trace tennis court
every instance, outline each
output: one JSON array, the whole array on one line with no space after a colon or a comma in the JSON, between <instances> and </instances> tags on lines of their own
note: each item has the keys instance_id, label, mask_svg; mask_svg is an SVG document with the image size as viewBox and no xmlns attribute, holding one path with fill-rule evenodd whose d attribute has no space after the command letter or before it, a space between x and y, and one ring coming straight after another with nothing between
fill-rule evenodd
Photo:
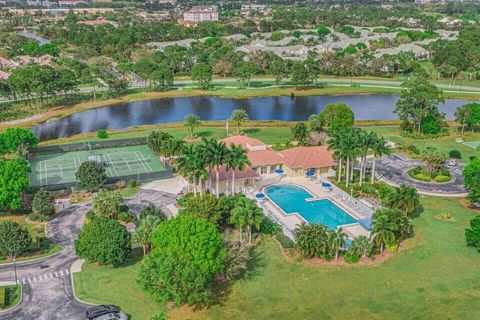
<instances>
[{"instance_id":1,"label":"tennis court","mask_svg":"<svg viewBox=\"0 0 480 320\"><path fill-rule=\"evenodd\" d=\"M463 144L469 147L474 149L478 149L480 146L480 141L472 141L468 142L464 142Z\"/></svg>"},{"instance_id":2,"label":"tennis court","mask_svg":"<svg viewBox=\"0 0 480 320\"><path fill-rule=\"evenodd\" d=\"M146 175L164 171L165 167L158 159L152 150L147 145L141 145L137 146L119 147L67 152L38 154L31 156L29 160L31 169L30 179L32 186L48 186L62 184L70 184L76 181L75 174L82 163L86 161L95 161L101 164L105 169L110 181L117 180L122 180L122 177L134 178L133 176L143 177Z\"/></svg>"}]
</instances>

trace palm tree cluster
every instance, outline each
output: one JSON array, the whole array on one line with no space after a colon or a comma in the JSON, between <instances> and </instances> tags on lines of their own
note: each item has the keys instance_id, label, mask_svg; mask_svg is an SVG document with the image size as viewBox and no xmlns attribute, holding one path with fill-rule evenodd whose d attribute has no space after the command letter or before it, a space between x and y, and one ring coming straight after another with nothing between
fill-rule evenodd
<instances>
[{"instance_id":1,"label":"palm tree cluster","mask_svg":"<svg viewBox=\"0 0 480 320\"><path fill-rule=\"evenodd\" d=\"M225 144L214 139L203 138L201 144L197 145L189 145L183 148L183 154L177 159L176 163L177 171L183 176L189 179L193 185L195 196L197 193L197 186L200 185L200 193L203 194L203 183L209 179L209 186L212 187L210 172L215 172L215 195L219 196L219 177L221 167L225 167L228 176L231 177L231 193L235 195L235 170L244 170L250 163L245 151L241 146L232 145L228 148ZM226 191L228 194L228 187Z\"/></svg>"},{"instance_id":2,"label":"palm tree cluster","mask_svg":"<svg viewBox=\"0 0 480 320\"><path fill-rule=\"evenodd\" d=\"M390 208L402 210L406 216L411 215L414 211L420 204L420 198L416 188L406 185L401 185L388 195L386 200L385 205Z\"/></svg>"},{"instance_id":3,"label":"palm tree cluster","mask_svg":"<svg viewBox=\"0 0 480 320\"><path fill-rule=\"evenodd\" d=\"M335 230L331 230L325 225L316 223L310 224L303 223L296 228L296 243L295 245L298 252L305 258L311 258L318 257L326 260L330 260L334 257L336 261L339 257L340 250L345 247L347 237L342 228L339 228Z\"/></svg>"},{"instance_id":4,"label":"palm tree cluster","mask_svg":"<svg viewBox=\"0 0 480 320\"><path fill-rule=\"evenodd\" d=\"M243 230L245 230L248 237L248 242L251 246L252 242L253 226L257 231L260 230L260 225L265 217L261 208L257 206L253 200L246 198L240 198L231 212L230 223L238 227L240 231L239 239L240 243L243 243Z\"/></svg>"},{"instance_id":5,"label":"palm tree cluster","mask_svg":"<svg viewBox=\"0 0 480 320\"><path fill-rule=\"evenodd\" d=\"M373 153L373 159L371 173L371 181L374 182L375 170L375 165L376 159L384 155L389 154L390 150L386 145L385 139L372 132L367 132L358 128L351 127L347 129L334 131L330 133L330 138L328 141L329 148L334 151L334 155L338 162L338 170L337 174L338 182L342 182L342 177L345 176L345 183L347 187L353 179L353 169L357 159L360 163L359 183L362 184L366 176L367 162L367 157L369 153ZM342 169L345 165L345 170Z\"/></svg>"},{"instance_id":6,"label":"palm tree cluster","mask_svg":"<svg viewBox=\"0 0 480 320\"><path fill-rule=\"evenodd\" d=\"M345 257L346 261L348 257L356 257L350 260L355 262L361 258L383 252L386 246L398 245L402 241L413 235L413 227L409 218L403 214L401 210L388 208L379 210L373 215L371 237L361 236L354 239L348 249L343 251L346 253ZM331 230L326 226L322 224L303 224L296 229L296 249L303 258L312 258L317 257L325 260L338 259L341 251L345 249L347 237L342 228Z\"/></svg>"},{"instance_id":7,"label":"palm tree cluster","mask_svg":"<svg viewBox=\"0 0 480 320\"><path fill-rule=\"evenodd\" d=\"M180 156L182 154L185 147L185 143L183 140L174 138L173 136L166 132L154 130L147 138L147 145L158 155L166 159L166 162L169 163L171 158Z\"/></svg>"}]
</instances>

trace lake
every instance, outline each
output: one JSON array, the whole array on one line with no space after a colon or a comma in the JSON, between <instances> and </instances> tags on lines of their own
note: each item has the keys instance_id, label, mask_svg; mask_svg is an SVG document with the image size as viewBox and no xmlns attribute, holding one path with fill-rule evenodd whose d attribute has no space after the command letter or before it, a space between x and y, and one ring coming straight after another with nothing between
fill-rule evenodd
<instances>
[{"instance_id":1,"label":"lake","mask_svg":"<svg viewBox=\"0 0 480 320\"><path fill-rule=\"evenodd\" d=\"M356 120L387 120L398 119L393 112L398 96L391 94L382 94L362 95L356 94L354 95L332 95L297 97L292 98L288 96L264 97L245 99L222 98L213 96L207 96L164 98L125 103L98 108L73 114L64 118L47 122L34 127L34 131L41 140L47 140L71 136L77 134L96 131L101 128L108 129L125 129L131 126L158 124L183 121L187 114L197 114L201 120L223 120L228 119L234 109L239 108L246 110L251 120L271 120L300 121L307 120L311 114L318 113L329 103L346 103L352 108ZM453 119L454 111L460 106L470 101L458 99L447 99L445 103L440 106L440 110L445 113L447 119Z\"/></svg>"}]
</instances>

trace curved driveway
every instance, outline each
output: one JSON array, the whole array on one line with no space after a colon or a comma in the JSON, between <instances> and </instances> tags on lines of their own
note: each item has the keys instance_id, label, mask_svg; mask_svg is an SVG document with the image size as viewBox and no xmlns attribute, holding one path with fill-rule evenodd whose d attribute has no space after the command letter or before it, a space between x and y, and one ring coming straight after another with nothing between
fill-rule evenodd
<instances>
[{"instance_id":1,"label":"curved driveway","mask_svg":"<svg viewBox=\"0 0 480 320\"><path fill-rule=\"evenodd\" d=\"M78 302L73 295L70 272L70 266L77 258L74 253L73 244L85 220L85 214L91 204L74 205L58 213L47 225L47 232L50 239L64 248L58 255L42 261L34 261L30 263L24 263L17 267L18 280L23 284L23 299L20 305L9 313L0 314L0 318L5 320L36 319L42 320L59 319L84 319L87 305ZM14 271L12 266L0 266L0 281L14 281Z\"/></svg>"},{"instance_id":2,"label":"curved driveway","mask_svg":"<svg viewBox=\"0 0 480 320\"><path fill-rule=\"evenodd\" d=\"M17 267L18 278L23 288L23 299L20 305L8 312L0 312L0 320L70 320L85 319L85 311L90 305L82 303L75 299L71 282L70 267L73 262L78 259L74 252L74 241L77 237L85 221L85 214L91 207L92 203L84 203L69 207L56 214L47 225L47 235L53 241L64 248L61 252L49 258L36 261L21 263ZM167 212L166 205L174 203L176 199L175 195L153 190L142 190L134 197L124 201L129 206L130 210L138 215L142 207L148 203L152 203ZM12 265L0 265L0 282L14 282L14 270Z\"/></svg>"},{"instance_id":3,"label":"curved driveway","mask_svg":"<svg viewBox=\"0 0 480 320\"><path fill-rule=\"evenodd\" d=\"M462 173L464 167L463 164L459 164L447 167L453 178L450 182L440 183L430 183L414 180L408 175L407 171L412 168L423 165L422 161L409 159L401 155L393 154L376 161L376 174L386 182L396 186L403 184L414 186L420 194L439 196L446 196L459 197L467 195L467 191L464 186L464 181Z\"/></svg>"}]
</instances>

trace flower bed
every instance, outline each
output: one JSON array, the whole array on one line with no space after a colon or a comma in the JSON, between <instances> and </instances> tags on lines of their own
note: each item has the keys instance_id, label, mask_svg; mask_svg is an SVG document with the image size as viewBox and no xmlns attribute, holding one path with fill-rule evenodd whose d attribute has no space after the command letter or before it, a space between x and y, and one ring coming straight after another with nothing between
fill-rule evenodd
<instances>
[{"instance_id":1,"label":"flower bed","mask_svg":"<svg viewBox=\"0 0 480 320\"><path fill-rule=\"evenodd\" d=\"M424 167L416 167L415 168L408 170L408 175L413 179L425 182L432 183L443 183L448 182L452 180L452 177L448 170L443 168L436 172L430 173L426 172Z\"/></svg>"}]
</instances>

